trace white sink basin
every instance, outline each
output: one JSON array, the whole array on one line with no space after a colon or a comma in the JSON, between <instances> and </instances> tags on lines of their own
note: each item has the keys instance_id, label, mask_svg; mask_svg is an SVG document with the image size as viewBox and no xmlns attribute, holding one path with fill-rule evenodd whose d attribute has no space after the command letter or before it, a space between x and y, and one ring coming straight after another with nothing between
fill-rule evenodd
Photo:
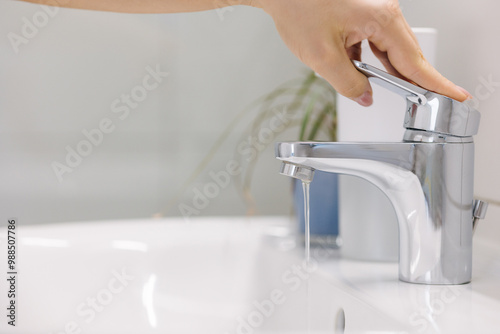
<instances>
[{"instance_id":1,"label":"white sink basin","mask_svg":"<svg viewBox=\"0 0 500 334\"><path fill-rule=\"evenodd\" d=\"M370 263L341 260L336 252L317 249L312 252L318 260L309 268L304 267L302 247L296 247L288 232L290 223L284 218L247 219L243 218L201 218L188 224L180 219L72 223L41 226L18 226L18 273L15 328L7 324L7 280L0 280L0 298L3 311L0 333L88 334L163 333L215 333L219 334L288 333L323 333L343 333L345 319L345 333L495 333L500 327L500 288L496 287L500 277L500 259L488 243L478 246L478 251L488 255L478 261L472 284L450 287L414 285L398 281L396 263ZM0 234L0 268L6 268L6 235L4 227Z\"/></svg>"}]
</instances>

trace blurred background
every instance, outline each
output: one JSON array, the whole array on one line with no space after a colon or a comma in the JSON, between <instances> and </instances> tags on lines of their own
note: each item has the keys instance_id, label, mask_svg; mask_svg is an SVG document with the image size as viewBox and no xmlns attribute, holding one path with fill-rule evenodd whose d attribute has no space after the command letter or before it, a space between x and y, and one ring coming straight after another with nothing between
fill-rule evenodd
<instances>
[{"instance_id":1,"label":"blurred background","mask_svg":"<svg viewBox=\"0 0 500 334\"><path fill-rule=\"evenodd\" d=\"M237 187L238 161L242 159L255 163L251 190L255 201L250 213L261 215L282 215L291 213L290 180L277 174L279 163L275 161L273 143L280 140L297 140L299 128L268 133L264 139L241 136L257 116L249 106L283 83L302 77L307 70L288 50L279 37L270 18L261 11L243 6L190 14L133 15L50 8L14 1L1 0L0 5L0 164L0 210L2 218L17 217L22 224L166 216L245 215L250 211ZM500 168L500 158L497 152L500 142L496 127L500 120L496 107L500 101L500 66L493 61L500 50L498 40L500 3L484 0L458 4L454 1L401 0L400 4L411 27L432 27L438 30L436 67L446 76L472 93L482 114L480 131L476 138L476 196L488 199L493 205L488 215L498 214L500 179L495 174Z\"/></svg>"}]
</instances>

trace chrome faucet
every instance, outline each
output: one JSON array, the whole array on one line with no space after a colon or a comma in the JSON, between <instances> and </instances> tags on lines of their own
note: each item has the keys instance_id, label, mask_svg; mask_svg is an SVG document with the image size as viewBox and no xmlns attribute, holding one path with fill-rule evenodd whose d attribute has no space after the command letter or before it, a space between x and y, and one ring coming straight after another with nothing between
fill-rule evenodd
<instances>
[{"instance_id":1,"label":"chrome faucet","mask_svg":"<svg viewBox=\"0 0 500 334\"><path fill-rule=\"evenodd\" d=\"M473 135L477 134L480 117L480 113L468 105L416 86L365 63L353 61L356 68L371 80L403 96L407 102L404 124L406 131L402 142L388 143L310 142L281 142L276 145L276 157L282 161L282 174L308 181L312 181L315 170L352 175L368 180L382 190L392 203L397 216L399 228L399 279L406 282L429 284L463 284L471 281L473 227L478 219L484 218L488 203L473 200L474 154Z\"/></svg>"}]
</instances>

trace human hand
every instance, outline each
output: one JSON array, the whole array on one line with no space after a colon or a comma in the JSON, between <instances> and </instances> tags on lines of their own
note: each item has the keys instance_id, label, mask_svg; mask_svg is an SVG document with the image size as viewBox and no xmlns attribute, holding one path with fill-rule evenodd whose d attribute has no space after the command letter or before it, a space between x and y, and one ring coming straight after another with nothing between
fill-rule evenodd
<instances>
[{"instance_id":1,"label":"human hand","mask_svg":"<svg viewBox=\"0 0 500 334\"><path fill-rule=\"evenodd\" d=\"M379 59L389 73L406 78L427 89L460 101L473 97L466 90L456 85L444 77L426 61L411 29L402 14L397 0L253 0L250 5L264 9L272 18L282 38L292 52L303 62L323 77L341 94L365 106L372 105L372 90L369 82L365 76L356 70L350 59L361 60L361 41L367 39L373 52Z\"/></svg>"}]
</instances>

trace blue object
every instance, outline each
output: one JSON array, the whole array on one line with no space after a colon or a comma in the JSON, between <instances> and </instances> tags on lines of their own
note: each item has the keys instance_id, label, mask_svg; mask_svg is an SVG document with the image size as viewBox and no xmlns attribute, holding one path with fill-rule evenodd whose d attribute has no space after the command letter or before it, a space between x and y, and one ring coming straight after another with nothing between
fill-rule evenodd
<instances>
[{"instance_id":1,"label":"blue object","mask_svg":"<svg viewBox=\"0 0 500 334\"><path fill-rule=\"evenodd\" d=\"M339 232L338 197L338 174L324 172L315 170L314 177L310 185L310 234L324 236L329 235L338 236ZM304 206L304 199L303 194L302 181L295 179L294 198L295 210L299 224L299 231L304 233L305 229Z\"/></svg>"}]
</instances>

